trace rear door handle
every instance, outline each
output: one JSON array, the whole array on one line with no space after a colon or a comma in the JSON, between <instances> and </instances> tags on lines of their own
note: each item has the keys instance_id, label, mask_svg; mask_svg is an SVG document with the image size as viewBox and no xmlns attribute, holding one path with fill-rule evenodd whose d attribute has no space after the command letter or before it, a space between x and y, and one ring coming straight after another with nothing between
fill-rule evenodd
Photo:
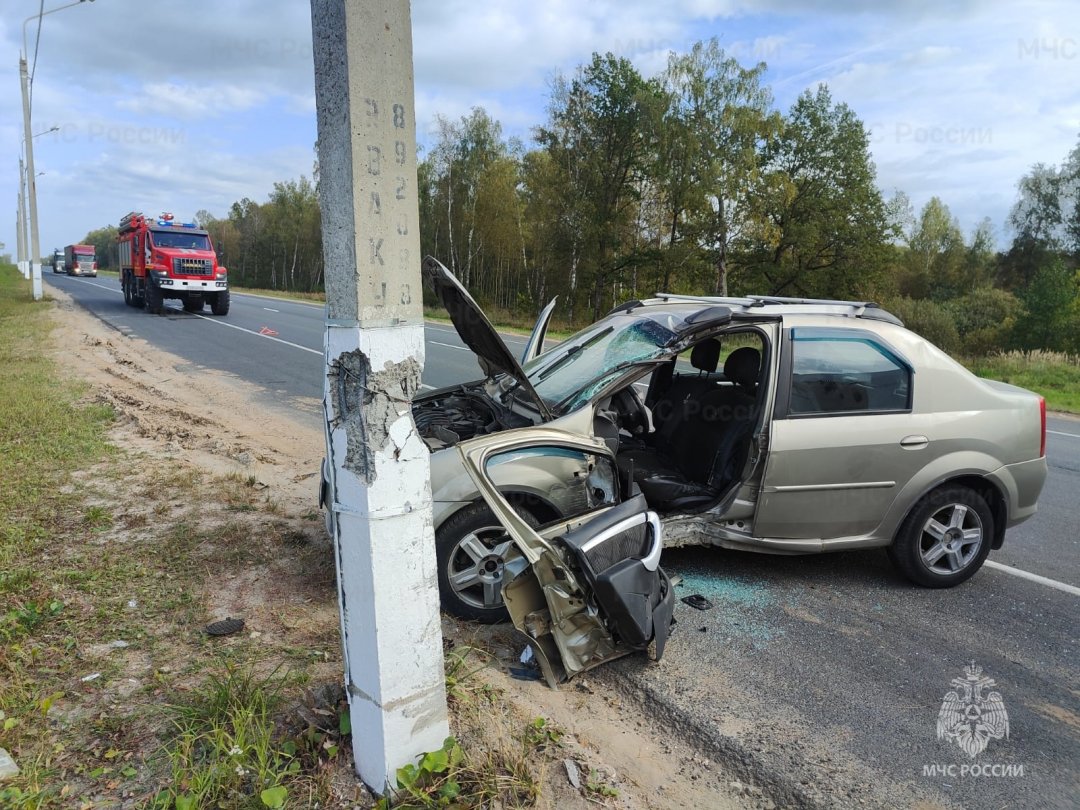
<instances>
[{"instance_id":1,"label":"rear door handle","mask_svg":"<svg viewBox=\"0 0 1080 810\"><path fill-rule=\"evenodd\" d=\"M920 449L926 447L929 443L928 437L921 435L911 435L902 439L900 442L901 447L908 449Z\"/></svg>"}]
</instances>

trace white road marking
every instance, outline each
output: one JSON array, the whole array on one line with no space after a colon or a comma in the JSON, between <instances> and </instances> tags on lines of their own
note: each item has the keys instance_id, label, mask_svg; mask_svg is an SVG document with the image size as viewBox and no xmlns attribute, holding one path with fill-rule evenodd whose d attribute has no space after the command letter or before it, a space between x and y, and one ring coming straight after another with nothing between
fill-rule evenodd
<instances>
[{"instance_id":1,"label":"white road marking","mask_svg":"<svg viewBox=\"0 0 1080 810\"><path fill-rule=\"evenodd\" d=\"M429 344L441 346L464 351L469 351L468 347L455 345L436 341L428 341Z\"/></svg>"},{"instance_id":2,"label":"white road marking","mask_svg":"<svg viewBox=\"0 0 1080 810\"><path fill-rule=\"evenodd\" d=\"M122 291L114 287L108 286L95 282L86 281L85 279L75 279L91 286L95 286L118 294L122 294Z\"/></svg>"},{"instance_id":3,"label":"white road marking","mask_svg":"<svg viewBox=\"0 0 1080 810\"><path fill-rule=\"evenodd\" d=\"M993 561L989 560L984 562L984 566L1053 588L1075 596L1080 596L1080 587L1073 586L1065 583L1019 569Z\"/></svg>"},{"instance_id":4,"label":"white road marking","mask_svg":"<svg viewBox=\"0 0 1080 810\"><path fill-rule=\"evenodd\" d=\"M1065 436L1075 438L1080 438L1080 434L1077 434L1047 429L1046 433L1051 434Z\"/></svg>"},{"instance_id":5,"label":"white road marking","mask_svg":"<svg viewBox=\"0 0 1080 810\"><path fill-rule=\"evenodd\" d=\"M275 309L267 307L263 307L264 310L276 313L280 313L280 310Z\"/></svg>"},{"instance_id":6,"label":"white road marking","mask_svg":"<svg viewBox=\"0 0 1080 810\"><path fill-rule=\"evenodd\" d=\"M231 328L253 335L260 338L269 340L308 352L322 356L323 350L316 350L285 340L267 335L213 318L204 315L194 314L195 318L196 317L221 326Z\"/></svg>"}]
</instances>

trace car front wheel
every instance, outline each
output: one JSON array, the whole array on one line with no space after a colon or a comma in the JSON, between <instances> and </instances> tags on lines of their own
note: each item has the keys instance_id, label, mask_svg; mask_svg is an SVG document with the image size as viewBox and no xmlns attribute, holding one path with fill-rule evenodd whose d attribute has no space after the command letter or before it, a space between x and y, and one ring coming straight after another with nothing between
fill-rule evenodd
<instances>
[{"instance_id":1,"label":"car front wheel","mask_svg":"<svg viewBox=\"0 0 1080 810\"><path fill-rule=\"evenodd\" d=\"M945 486L933 491L920 500L902 525L888 551L891 560L904 575L915 583L928 587L950 587L967 580L981 567L989 553L994 531L993 516L984 499L974 490L961 486Z\"/></svg>"},{"instance_id":2,"label":"car front wheel","mask_svg":"<svg viewBox=\"0 0 1080 810\"><path fill-rule=\"evenodd\" d=\"M527 567L528 563L496 517L485 504L477 503L457 512L445 521L435 533L439 587L443 609L455 616L484 623L498 623L510 619L502 598L502 587ZM532 527L540 524L532 515L522 511L521 515Z\"/></svg>"}]
</instances>

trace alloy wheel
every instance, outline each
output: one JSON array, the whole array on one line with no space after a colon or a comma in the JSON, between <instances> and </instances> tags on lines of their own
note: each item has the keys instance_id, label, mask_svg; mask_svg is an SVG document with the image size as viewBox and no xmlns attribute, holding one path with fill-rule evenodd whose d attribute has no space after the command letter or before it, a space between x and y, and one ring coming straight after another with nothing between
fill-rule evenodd
<instances>
[{"instance_id":1,"label":"alloy wheel","mask_svg":"<svg viewBox=\"0 0 1080 810\"><path fill-rule=\"evenodd\" d=\"M459 599L477 608L491 609L503 607L502 586L506 576L512 579L526 567L526 561L501 525L482 528L465 535L455 546L447 564L447 579Z\"/></svg>"},{"instance_id":2,"label":"alloy wheel","mask_svg":"<svg viewBox=\"0 0 1080 810\"><path fill-rule=\"evenodd\" d=\"M963 504L951 503L933 513L923 525L920 540L920 556L927 569L938 574L954 574L966 568L978 555L984 541L984 533L982 521L975 510Z\"/></svg>"}]
</instances>

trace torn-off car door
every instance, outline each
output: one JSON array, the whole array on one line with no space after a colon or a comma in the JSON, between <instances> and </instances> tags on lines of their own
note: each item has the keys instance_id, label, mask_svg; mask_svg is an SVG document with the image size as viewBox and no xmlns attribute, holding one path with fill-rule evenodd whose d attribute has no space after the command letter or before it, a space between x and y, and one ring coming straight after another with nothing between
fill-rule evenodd
<instances>
[{"instance_id":1,"label":"torn-off car door","mask_svg":"<svg viewBox=\"0 0 1080 810\"><path fill-rule=\"evenodd\" d=\"M662 545L660 522L639 494L619 502L618 479L612 456L603 441L590 441L553 429L530 428L471 440L458 447L478 489L529 564L503 588L503 598L515 626L526 636L550 686L605 662L656 643L656 659L661 658L671 625L674 599L671 584L659 564ZM564 522L564 530L546 528L542 536L521 517L491 482L490 469L517 452L575 452L584 459L575 483L596 492L596 508L576 520Z\"/></svg>"}]
</instances>

